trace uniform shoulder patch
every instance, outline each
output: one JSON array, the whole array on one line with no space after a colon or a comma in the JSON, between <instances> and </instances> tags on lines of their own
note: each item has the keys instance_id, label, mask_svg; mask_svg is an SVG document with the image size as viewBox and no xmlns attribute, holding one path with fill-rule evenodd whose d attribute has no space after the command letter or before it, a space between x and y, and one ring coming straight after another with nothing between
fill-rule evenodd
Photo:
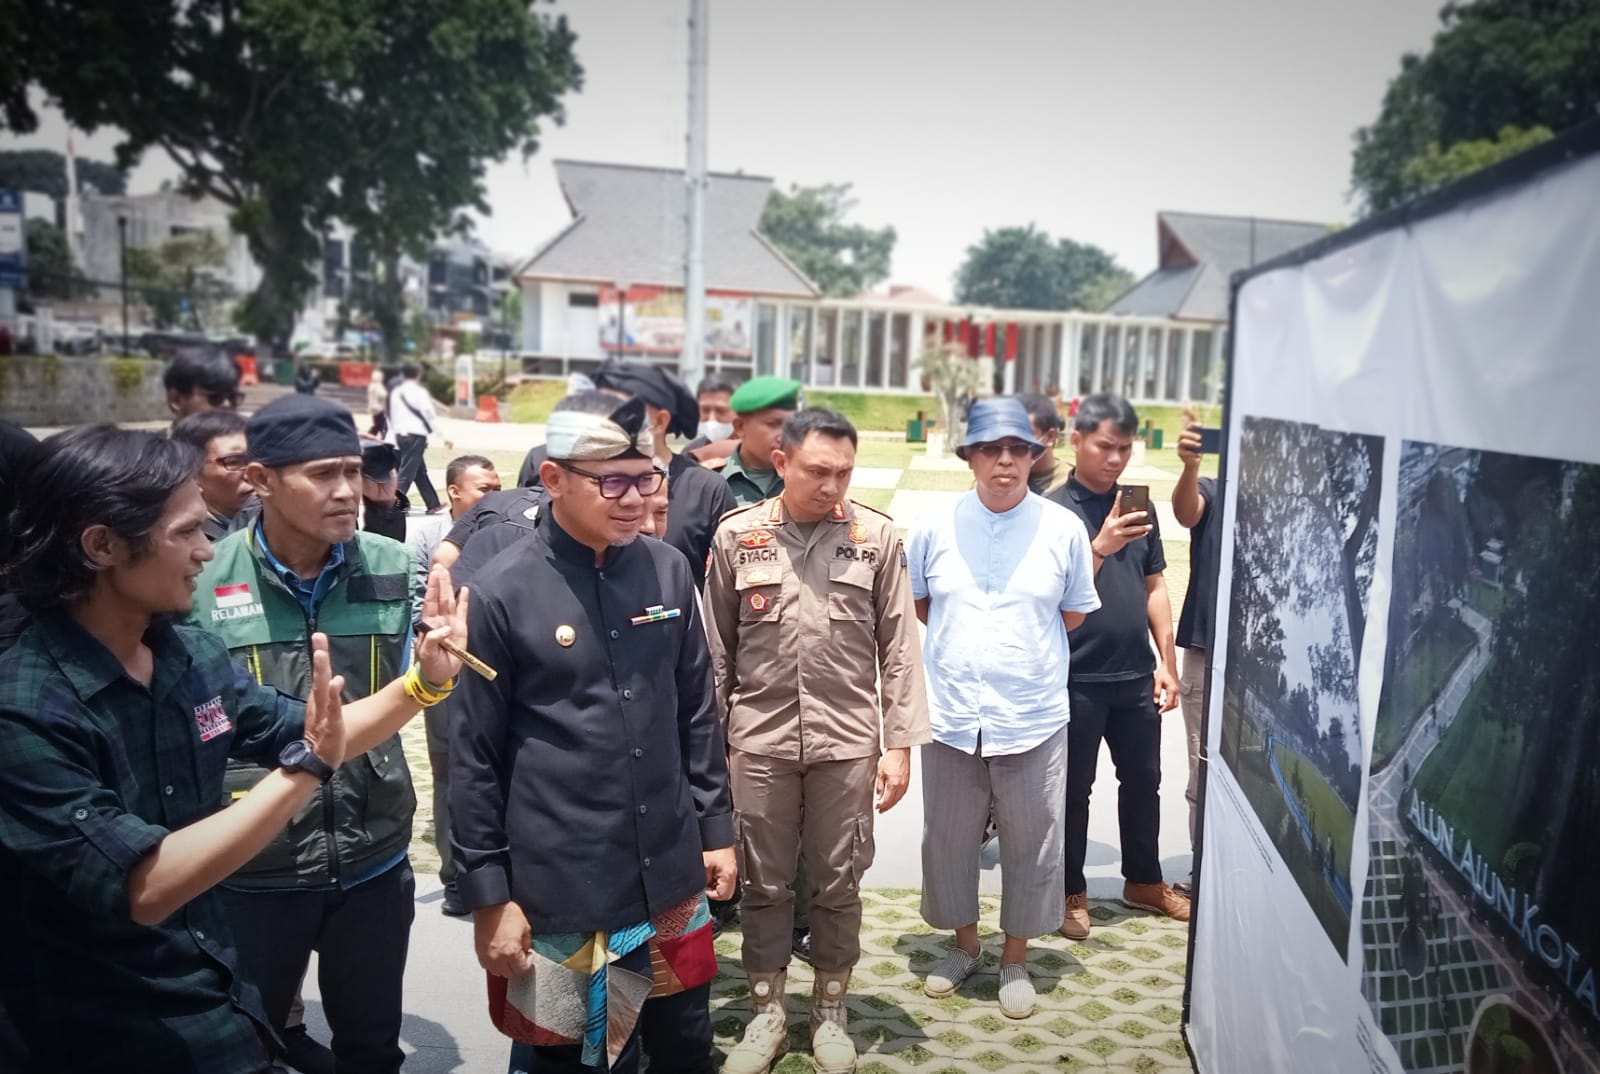
<instances>
[{"instance_id":1,"label":"uniform shoulder patch","mask_svg":"<svg viewBox=\"0 0 1600 1074\"><path fill-rule=\"evenodd\" d=\"M719 526L734 519L740 515L761 506L760 502L735 507L721 515L719 519Z\"/></svg>"},{"instance_id":2,"label":"uniform shoulder patch","mask_svg":"<svg viewBox=\"0 0 1600 1074\"><path fill-rule=\"evenodd\" d=\"M858 509L869 513L883 519L893 522L893 517L886 512L875 508L852 498L851 503Z\"/></svg>"}]
</instances>

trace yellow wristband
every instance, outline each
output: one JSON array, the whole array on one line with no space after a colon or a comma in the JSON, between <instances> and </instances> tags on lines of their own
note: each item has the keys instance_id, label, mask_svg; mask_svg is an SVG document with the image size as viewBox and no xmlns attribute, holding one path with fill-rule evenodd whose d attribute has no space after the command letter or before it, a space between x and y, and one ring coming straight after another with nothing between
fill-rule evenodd
<instances>
[{"instance_id":1,"label":"yellow wristband","mask_svg":"<svg viewBox=\"0 0 1600 1074\"><path fill-rule=\"evenodd\" d=\"M453 677L444 687L435 687L424 679L420 670L420 665L413 663L403 678L403 687L408 696L420 706L426 708L436 705L445 699L452 691L456 681Z\"/></svg>"}]
</instances>

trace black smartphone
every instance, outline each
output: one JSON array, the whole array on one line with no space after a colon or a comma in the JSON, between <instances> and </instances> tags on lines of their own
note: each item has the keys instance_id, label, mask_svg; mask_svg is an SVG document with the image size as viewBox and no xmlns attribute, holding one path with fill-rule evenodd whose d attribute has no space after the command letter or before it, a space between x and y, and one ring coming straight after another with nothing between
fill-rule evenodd
<instances>
[{"instance_id":1,"label":"black smartphone","mask_svg":"<svg viewBox=\"0 0 1600 1074\"><path fill-rule=\"evenodd\" d=\"M1222 430L1218 428L1200 428L1200 435L1201 441L1199 450L1203 454L1215 454L1220 452L1222 441Z\"/></svg>"},{"instance_id":2,"label":"black smartphone","mask_svg":"<svg viewBox=\"0 0 1600 1074\"><path fill-rule=\"evenodd\" d=\"M1121 489L1120 514L1128 514L1134 512L1143 512L1148 515L1150 508L1149 485L1123 485Z\"/></svg>"}]
</instances>

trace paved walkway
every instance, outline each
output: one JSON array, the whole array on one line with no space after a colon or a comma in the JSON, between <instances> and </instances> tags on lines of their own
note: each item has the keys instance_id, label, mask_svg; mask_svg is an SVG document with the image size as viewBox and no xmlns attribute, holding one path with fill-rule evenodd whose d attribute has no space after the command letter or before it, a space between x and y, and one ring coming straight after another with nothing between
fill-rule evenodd
<instances>
[{"instance_id":1,"label":"paved walkway","mask_svg":"<svg viewBox=\"0 0 1600 1074\"><path fill-rule=\"evenodd\" d=\"M1037 942L1029 962L1040 1000L1033 1017L1016 1022L1000 1016L997 1005L998 899L985 898L981 923L988 959L954 996L936 1002L921 994L921 980L949 943L947 935L934 933L920 920L916 891L877 888L866 893L862 953L849 1003L852 1035L861 1054L860 1074L915 1071L1110 1072L1145 1074L1191 1070L1179 1035L1187 933L1182 925L1098 901L1091 905L1094 933L1083 944L1052 937ZM504 1070L508 1044L487 1021L483 974L472 954L472 924L440 915L437 878L419 874L417 909L406 976L404 1041L407 1074L497 1074ZM720 1051L730 1047L748 1020L747 987L738 963L739 933L735 930L717 939L722 972L712 989L712 1016ZM798 963L792 968L789 990L791 1054L775 1068L782 1074L812 1071L805 1014L811 979L810 969ZM320 1040L327 1038L314 971L306 982L307 1022Z\"/></svg>"}]
</instances>

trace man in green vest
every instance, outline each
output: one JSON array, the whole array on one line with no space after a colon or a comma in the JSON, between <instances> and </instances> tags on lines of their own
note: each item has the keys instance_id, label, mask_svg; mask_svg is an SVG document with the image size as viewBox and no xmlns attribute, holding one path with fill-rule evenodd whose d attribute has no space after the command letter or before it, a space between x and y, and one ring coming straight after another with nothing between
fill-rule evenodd
<instances>
[{"instance_id":1,"label":"man in green vest","mask_svg":"<svg viewBox=\"0 0 1600 1074\"><path fill-rule=\"evenodd\" d=\"M308 691L312 672L310 639L315 632L326 634L333 664L345 675L344 702L369 696L405 673L410 660L414 570L405 544L357 529L362 473L361 446L351 414L333 402L299 394L280 398L259 410L247 425L248 477L262 504L259 522L220 541L198 581L191 621L220 635L231 653L260 683L299 697ZM402 979L413 914L414 879L407 855L416 800L398 734L346 765L260 854L226 881L222 893L238 942L241 972L258 986L273 1027L282 1031L313 948L319 952L319 981L338 1074L399 1071ZM227 793L240 796L265 775L264 769L242 766L229 770Z\"/></svg>"},{"instance_id":2,"label":"man in green vest","mask_svg":"<svg viewBox=\"0 0 1600 1074\"><path fill-rule=\"evenodd\" d=\"M731 396L730 405L734 413L733 428L739 445L720 467L740 507L760 502L781 493L783 483L775 468L772 454L780 448L783 423L798 409L801 383L795 380L772 376L760 376L745 382Z\"/></svg>"}]
</instances>

